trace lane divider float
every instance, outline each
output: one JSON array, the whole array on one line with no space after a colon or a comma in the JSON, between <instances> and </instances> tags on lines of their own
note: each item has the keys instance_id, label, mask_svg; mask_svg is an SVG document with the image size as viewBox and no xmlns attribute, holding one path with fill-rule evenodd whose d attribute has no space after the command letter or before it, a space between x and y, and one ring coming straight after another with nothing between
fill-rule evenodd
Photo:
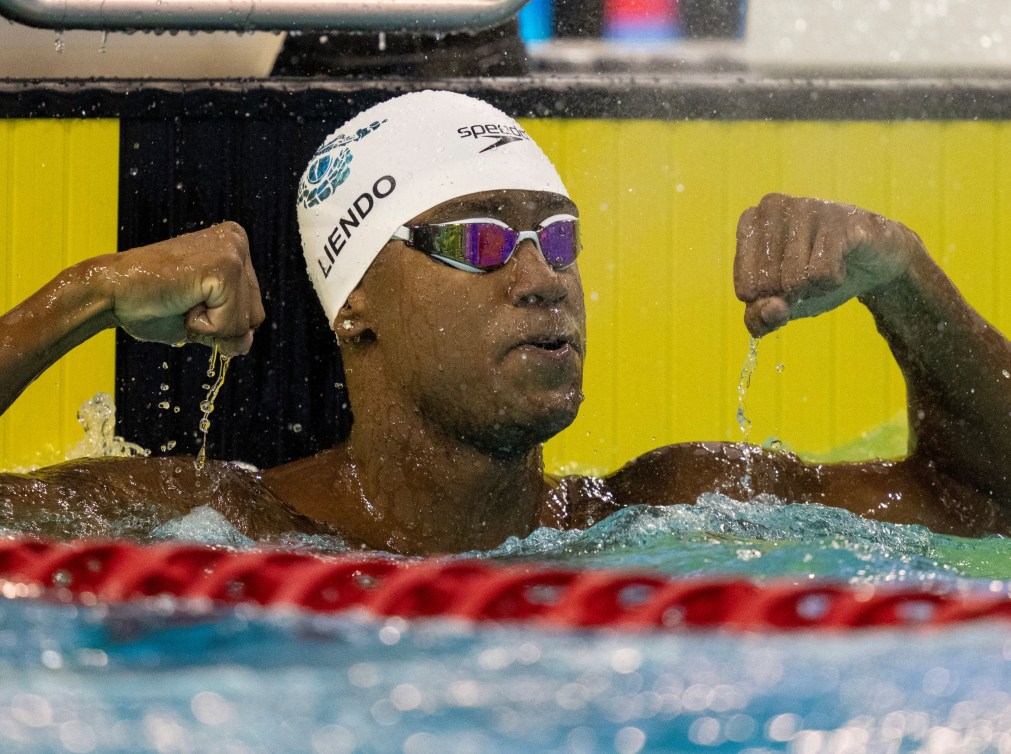
<instances>
[{"instance_id":1,"label":"lane divider float","mask_svg":"<svg viewBox=\"0 0 1011 754\"><path fill-rule=\"evenodd\" d=\"M122 541L55 542L22 538L0 539L0 597L46 599L86 605L123 602L165 596L227 604L246 604L332 613L360 608L375 615L412 619L439 617L494 623L524 622L545 626L652 630L661 629L723 629L749 631L891 627L937 627L975 620L1011 620L1011 596L1007 593L960 593L919 586L886 587L819 582L800 585L781 583L759 585L743 580L691 579L617 570L555 568L542 564L504 565L480 560L441 558L409 560L374 554L327 556L279 550L234 551L201 545L175 542L145 546Z\"/></svg>"}]
</instances>

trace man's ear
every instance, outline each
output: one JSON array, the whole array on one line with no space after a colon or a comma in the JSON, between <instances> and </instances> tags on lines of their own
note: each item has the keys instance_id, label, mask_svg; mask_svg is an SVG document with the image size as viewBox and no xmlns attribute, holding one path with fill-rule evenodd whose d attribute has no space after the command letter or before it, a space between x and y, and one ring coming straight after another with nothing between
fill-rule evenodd
<instances>
[{"instance_id":1,"label":"man's ear","mask_svg":"<svg viewBox=\"0 0 1011 754\"><path fill-rule=\"evenodd\" d=\"M343 307L339 311L337 316L332 324L332 328L341 343L347 342L358 343L364 340L374 340L375 335L368 322L368 309L365 294L360 287L352 291Z\"/></svg>"}]
</instances>

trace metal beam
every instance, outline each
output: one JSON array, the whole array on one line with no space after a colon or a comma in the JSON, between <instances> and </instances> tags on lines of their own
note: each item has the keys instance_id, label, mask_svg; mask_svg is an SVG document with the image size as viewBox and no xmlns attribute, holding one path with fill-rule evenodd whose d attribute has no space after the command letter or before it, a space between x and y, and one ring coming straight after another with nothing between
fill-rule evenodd
<instances>
[{"instance_id":1,"label":"metal beam","mask_svg":"<svg viewBox=\"0 0 1011 754\"><path fill-rule=\"evenodd\" d=\"M307 30L390 31L432 31L477 30L497 25L515 15L528 0L0 0L0 15L25 25L62 30L77 29L110 30L269 31Z\"/></svg>"}]
</instances>

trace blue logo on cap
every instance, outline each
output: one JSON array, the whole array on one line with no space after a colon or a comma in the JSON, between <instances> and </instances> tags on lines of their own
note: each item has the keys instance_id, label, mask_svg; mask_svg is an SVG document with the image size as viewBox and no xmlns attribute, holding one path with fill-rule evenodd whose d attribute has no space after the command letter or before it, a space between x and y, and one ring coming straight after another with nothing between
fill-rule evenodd
<instances>
[{"instance_id":1,"label":"blue logo on cap","mask_svg":"<svg viewBox=\"0 0 1011 754\"><path fill-rule=\"evenodd\" d=\"M301 206L308 209L324 201L331 196L336 189L347 180L351 171L350 167L353 157L348 145L358 141L377 129L387 120L383 119L358 130L351 136L342 134L323 144L317 151L300 184L297 200Z\"/></svg>"},{"instance_id":2,"label":"blue logo on cap","mask_svg":"<svg viewBox=\"0 0 1011 754\"><path fill-rule=\"evenodd\" d=\"M309 208L325 200L332 194L334 190L344 182L350 174L351 152L347 147L342 147L339 152L326 154L318 157L311 163L300 188L298 200L304 207Z\"/></svg>"}]
</instances>

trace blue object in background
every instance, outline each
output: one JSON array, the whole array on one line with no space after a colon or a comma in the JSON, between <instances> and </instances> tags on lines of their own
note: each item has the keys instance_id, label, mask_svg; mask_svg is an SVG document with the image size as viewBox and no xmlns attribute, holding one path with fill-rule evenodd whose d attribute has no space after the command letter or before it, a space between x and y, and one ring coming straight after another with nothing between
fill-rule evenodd
<instances>
[{"instance_id":1,"label":"blue object in background","mask_svg":"<svg viewBox=\"0 0 1011 754\"><path fill-rule=\"evenodd\" d=\"M521 10L518 15L520 36L525 43L545 41L552 37L553 17L553 0L530 0Z\"/></svg>"}]
</instances>

